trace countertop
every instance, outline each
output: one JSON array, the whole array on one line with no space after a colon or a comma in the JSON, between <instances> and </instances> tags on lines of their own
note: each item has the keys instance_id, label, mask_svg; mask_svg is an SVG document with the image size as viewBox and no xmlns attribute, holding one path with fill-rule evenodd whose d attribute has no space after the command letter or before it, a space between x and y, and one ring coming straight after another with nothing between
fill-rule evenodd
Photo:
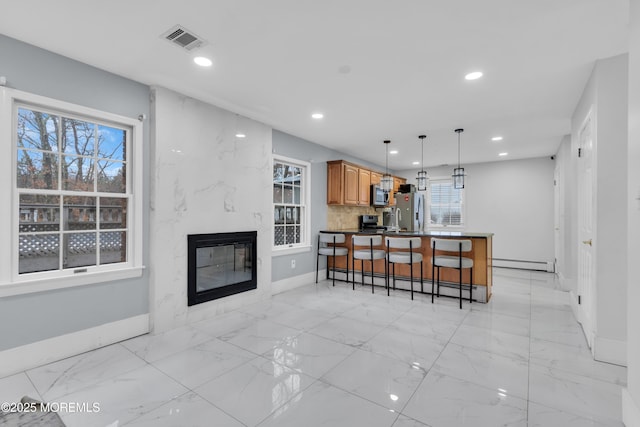
<instances>
[{"instance_id":1,"label":"countertop","mask_svg":"<svg viewBox=\"0 0 640 427\"><path fill-rule=\"evenodd\" d=\"M457 237L480 238L485 238L492 237L495 233L466 232L468 231L444 231L436 230L411 232L407 231L391 231L378 229L366 230L362 231L357 229L346 229L344 230L321 230L322 233L334 233L357 234L379 234L391 237L395 236L400 237L400 236L419 237Z\"/></svg>"}]
</instances>

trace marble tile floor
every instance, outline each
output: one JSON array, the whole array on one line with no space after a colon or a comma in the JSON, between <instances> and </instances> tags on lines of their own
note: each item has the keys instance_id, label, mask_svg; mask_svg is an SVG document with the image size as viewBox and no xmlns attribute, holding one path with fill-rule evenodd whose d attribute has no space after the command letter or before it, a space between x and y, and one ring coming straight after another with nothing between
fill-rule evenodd
<instances>
[{"instance_id":1,"label":"marble tile floor","mask_svg":"<svg viewBox=\"0 0 640 427\"><path fill-rule=\"evenodd\" d=\"M559 289L554 274L500 269L494 271L494 295L489 304L465 303L461 311L455 299L441 298L432 305L430 296L418 295L412 302L407 292L397 291L389 297L382 291L371 294L370 287L352 289L343 282L311 284L275 296L270 300L160 335L146 335L0 379L0 401L18 401L24 395L51 402L98 402L100 412L60 413L68 426L191 426L242 427L295 426L362 427L533 426L554 427L621 426L621 389L626 383L626 368L593 361L578 323L572 317L567 294Z\"/></svg>"}]
</instances>

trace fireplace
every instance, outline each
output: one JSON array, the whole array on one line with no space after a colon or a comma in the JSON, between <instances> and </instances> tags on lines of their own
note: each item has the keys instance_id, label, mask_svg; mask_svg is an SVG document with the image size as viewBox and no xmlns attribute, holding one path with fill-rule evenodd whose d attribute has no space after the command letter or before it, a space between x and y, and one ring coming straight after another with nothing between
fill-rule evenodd
<instances>
[{"instance_id":1,"label":"fireplace","mask_svg":"<svg viewBox=\"0 0 640 427\"><path fill-rule=\"evenodd\" d=\"M190 306L250 290L257 288L257 231L188 235L188 305Z\"/></svg>"}]
</instances>

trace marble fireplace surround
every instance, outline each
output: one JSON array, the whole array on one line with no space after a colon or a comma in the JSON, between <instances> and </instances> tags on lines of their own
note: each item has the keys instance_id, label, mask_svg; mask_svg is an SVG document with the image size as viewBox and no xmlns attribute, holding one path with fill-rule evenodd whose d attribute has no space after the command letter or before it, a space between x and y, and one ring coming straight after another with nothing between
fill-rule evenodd
<instances>
[{"instance_id":1,"label":"marble fireplace surround","mask_svg":"<svg viewBox=\"0 0 640 427\"><path fill-rule=\"evenodd\" d=\"M150 159L150 205L149 232L150 256L149 267L150 289L149 308L151 333L159 333L242 307L270 297L272 293L271 283L272 187L272 129L264 124L164 88L152 87L150 119L151 136ZM257 289L189 307L187 303L187 278L188 258L187 235L257 230ZM236 138L236 134L242 132L247 138Z\"/></svg>"}]
</instances>

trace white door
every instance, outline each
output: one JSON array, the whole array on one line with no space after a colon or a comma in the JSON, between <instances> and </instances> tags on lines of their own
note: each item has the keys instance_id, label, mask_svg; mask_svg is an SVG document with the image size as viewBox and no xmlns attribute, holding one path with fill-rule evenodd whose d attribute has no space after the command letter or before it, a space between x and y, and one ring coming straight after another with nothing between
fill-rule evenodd
<instances>
[{"instance_id":1,"label":"white door","mask_svg":"<svg viewBox=\"0 0 640 427\"><path fill-rule=\"evenodd\" d=\"M595 243L594 239L595 213L595 192L594 145L595 147L592 113L590 112L581 128L579 136L578 183L578 272L577 297L578 301L576 317L581 324L589 345L592 349L596 322L596 313L595 300L596 296L595 285Z\"/></svg>"}]
</instances>

